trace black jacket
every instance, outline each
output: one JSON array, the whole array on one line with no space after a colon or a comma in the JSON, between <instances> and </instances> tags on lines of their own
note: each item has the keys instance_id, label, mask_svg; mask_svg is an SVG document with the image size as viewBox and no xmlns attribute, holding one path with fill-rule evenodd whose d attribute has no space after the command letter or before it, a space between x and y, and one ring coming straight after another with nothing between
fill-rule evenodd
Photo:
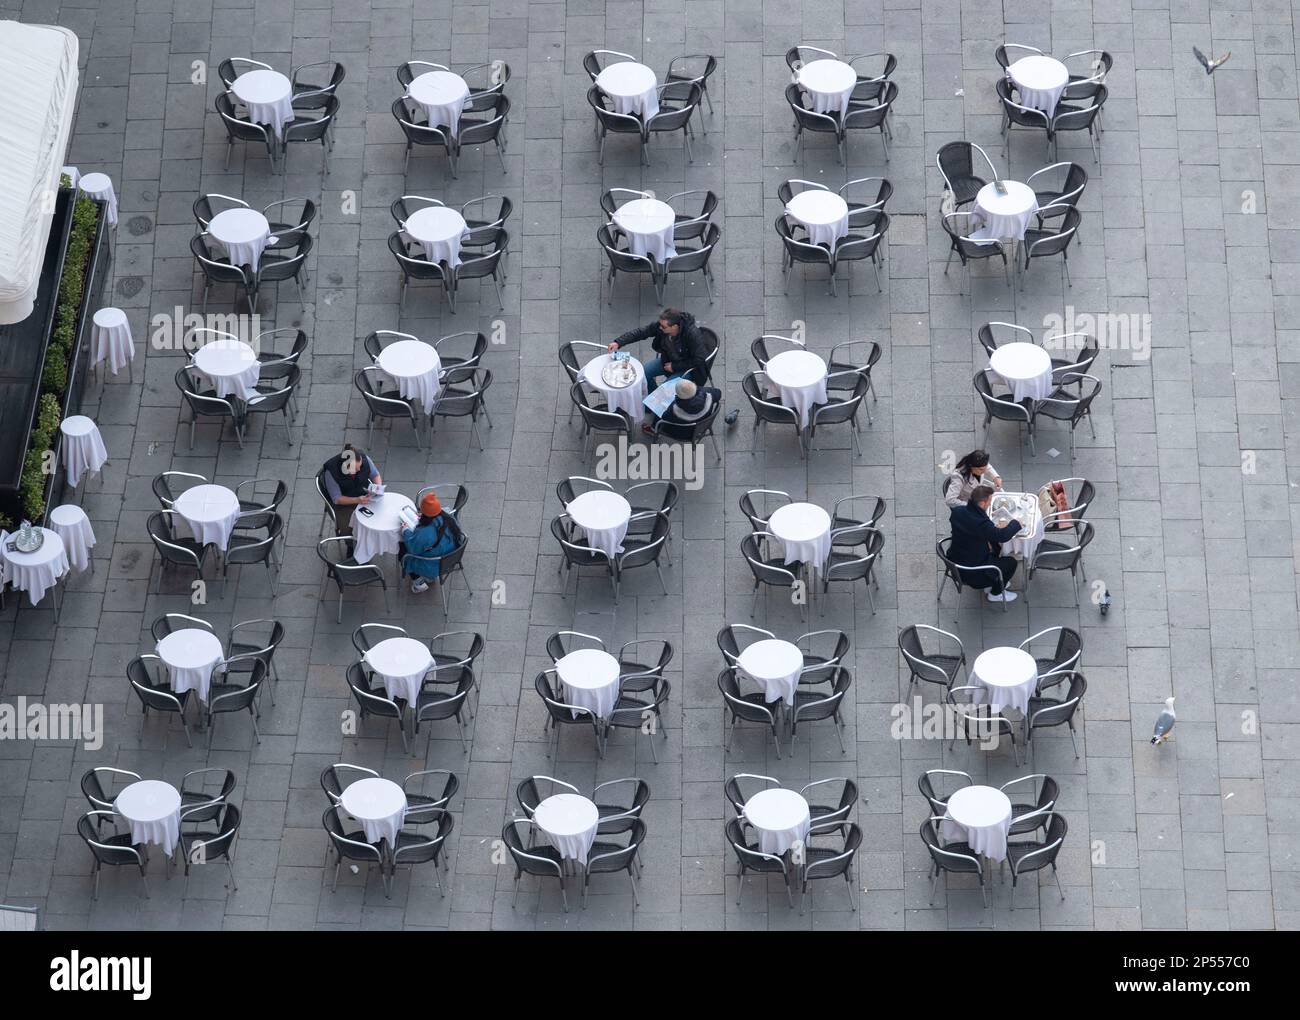
<instances>
[{"instance_id":1,"label":"black jacket","mask_svg":"<svg viewBox=\"0 0 1300 1020\"><path fill-rule=\"evenodd\" d=\"M1000 545L1014 537L1022 528L1016 520L1001 528L996 527L985 511L976 504L968 503L951 510L950 517L952 540L949 551L949 559L962 566L973 567L993 564L1001 554Z\"/></svg>"},{"instance_id":2,"label":"black jacket","mask_svg":"<svg viewBox=\"0 0 1300 1020\"><path fill-rule=\"evenodd\" d=\"M672 374L688 376L691 380L701 385L706 381L707 371L706 357L708 353L703 333L691 314L683 313L677 337L670 337L660 329L658 319L645 326L632 329L615 339L621 349L645 339L651 339L654 352L663 360L672 364Z\"/></svg>"}]
</instances>

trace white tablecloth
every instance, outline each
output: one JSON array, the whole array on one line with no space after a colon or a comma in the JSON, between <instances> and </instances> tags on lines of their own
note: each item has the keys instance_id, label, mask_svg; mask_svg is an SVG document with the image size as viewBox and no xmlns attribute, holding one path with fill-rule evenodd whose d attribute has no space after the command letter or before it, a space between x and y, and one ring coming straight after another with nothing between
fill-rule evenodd
<instances>
[{"instance_id":1,"label":"white tablecloth","mask_svg":"<svg viewBox=\"0 0 1300 1020\"><path fill-rule=\"evenodd\" d=\"M419 340L401 340L388 345L380 353L375 363L384 374L393 379L401 396L405 399L418 402L426 414L431 414L441 388L439 377L441 369L439 355L433 345Z\"/></svg>"},{"instance_id":2,"label":"white tablecloth","mask_svg":"<svg viewBox=\"0 0 1300 1020\"><path fill-rule=\"evenodd\" d=\"M135 357L134 342L125 312L115 307L105 307L96 311L93 317L91 362L93 366L105 360L114 376Z\"/></svg>"},{"instance_id":3,"label":"white tablecloth","mask_svg":"<svg viewBox=\"0 0 1300 1020\"><path fill-rule=\"evenodd\" d=\"M213 670L225 657L220 640L213 632L202 628L182 628L167 634L157 643L156 652L168 670L171 689L177 694L190 690L195 691L202 702L208 703Z\"/></svg>"},{"instance_id":4,"label":"white tablecloth","mask_svg":"<svg viewBox=\"0 0 1300 1020\"><path fill-rule=\"evenodd\" d=\"M1009 798L999 789L987 786L973 785L958 790L949 798L941 832L945 840L966 842L976 853L997 861L1005 860L1007 838L1011 824L1012 808Z\"/></svg>"},{"instance_id":5,"label":"white tablecloth","mask_svg":"<svg viewBox=\"0 0 1300 1020\"><path fill-rule=\"evenodd\" d=\"M787 217L803 226L807 230L809 241L814 244L826 246L833 249L836 241L848 233L849 212L847 203L838 193L817 189L809 189L793 196L785 209Z\"/></svg>"},{"instance_id":6,"label":"white tablecloth","mask_svg":"<svg viewBox=\"0 0 1300 1020\"><path fill-rule=\"evenodd\" d=\"M1020 105L1040 110L1051 117L1068 81L1068 70L1065 64L1047 55L1031 55L1021 58L1008 66L1007 73L1018 89L1020 96Z\"/></svg>"},{"instance_id":7,"label":"white tablecloth","mask_svg":"<svg viewBox=\"0 0 1300 1020\"><path fill-rule=\"evenodd\" d=\"M70 566L64 545L59 535L50 529L38 529L44 532L44 541L40 548L30 553L10 552L5 546L0 546L6 565L5 575L12 587L28 593L30 602L33 606L40 602L46 592L57 584L58 580L69 572ZM4 541L14 541L18 535L16 530Z\"/></svg>"},{"instance_id":8,"label":"white tablecloth","mask_svg":"<svg viewBox=\"0 0 1300 1020\"><path fill-rule=\"evenodd\" d=\"M574 794L556 794L542 800L537 806L533 815L533 822L563 858L579 861L585 866L591 846L594 841L599 822L599 813L596 804L584 796Z\"/></svg>"},{"instance_id":9,"label":"white tablecloth","mask_svg":"<svg viewBox=\"0 0 1300 1020\"><path fill-rule=\"evenodd\" d=\"M609 490L595 489L581 494L568 504L566 509L570 517L586 536L587 544L604 552L613 560L623 549L622 543L626 534L631 514L631 506L623 496Z\"/></svg>"},{"instance_id":10,"label":"white tablecloth","mask_svg":"<svg viewBox=\"0 0 1300 1020\"><path fill-rule=\"evenodd\" d=\"M429 648L423 642L407 637L394 637L379 642L365 653L363 660L377 676L390 698L399 697L412 706L417 701L425 676L434 667L434 660Z\"/></svg>"},{"instance_id":11,"label":"white tablecloth","mask_svg":"<svg viewBox=\"0 0 1300 1020\"><path fill-rule=\"evenodd\" d=\"M783 505L773 512L769 519L768 529L783 545L785 563L803 562L811 565L814 571L820 573L831 550L830 526L831 518L828 512L815 504L795 502Z\"/></svg>"},{"instance_id":12,"label":"white tablecloth","mask_svg":"<svg viewBox=\"0 0 1300 1020\"><path fill-rule=\"evenodd\" d=\"M647 395L647 386L643 366L634 358L630 358L629 362L633 367L636 377L634 382L623 388L614 387L605 382L601 374L604 368L611 361L611 355L605 354L591 360L582 370L581 376L585 384L602 393L605 397L609 408L614 411L622 411L629 415L633 421L639 420L642 413L642 404Z\"/></svg>"},{"instance_id":13,"label":"white tablecloth","mask_svg":"<svg viewBox=\"0 0 1300 1020\"><path fill-rule=\"evenodd\" d=\"M618 659L604 650L587 648L573 651L556 661L556 671L562 686L564 700L569 704L589 709L602 719L607 718L617 702L619 686L618 682L620 670Z\"/></svg>"},{"instance_id":14,"label":"white tablecloth","mask_svg":"<svg viewBox=\"0 0 1300 1020\"><path fill-rule=\"evenodd\" d=\"M1051 359L1049 352L1044 348L1028 342L1013 342L996 347L989 360L990 368L1011 389L1013 400L1018 403L1026 399L1041 400L1046 398L1053 392Z\"/></svg>"},{"instance_id":15,"label":"white tablecloth","mask_svg":"<svg viewBox=\"0 0 1300 1020\"><path fill-rule=\"evenodd\" d=\"M748 799L744 806L744 816L758 834L759 849L765 853L781 856L796 844L806 842L810 826L810 808L805 798L795 791L778 788L771 788L760 791Z\"/></svg>"},{"instance_id":16,"label":"white tablecloth","mask_svg":"<svg viewBox=\"0 0 1300 1020\"><path fill-rule=\"evenodd\" d=\"M635 115L647 119L659 112L656 73L646 65L630 61L622 61L607 66L596 78L596 85L611 98L616 113Z\"/></svg>"},{"instance_id":17,"label":"white tablecloth","mask_svg":"<svg viewBox=\"0 0 1300 1020\"><path fill-rule=\"evenodd\" d=\"M93 420L83 415L72 415L60 422L60 429L63 439L63 455L68 485L75 489L83 475L96 473L107 463L108 454L97 426Z\"/></svg>"},{"instance_id":18,"label":"white tablecloth","mask_svg":"<svg viewBox=\"0 0 1300 1020\"><path fill-rule=\"evenodd\" d=\"M159 844L167 857L171 856L179 835L181 796L179 791L168 783L157 780L140 780L129 785L120 792L114 802L114 812L128 823L133 844Z\"/></svg>"},{"instance_id":19,"label":"white tablecloth","mask_svg":"<svg viewBox=\"0 0 1300 1020\"><path fill-rule=\"evenodd\" d=\"M638 255L650 255L659 263L677 254L674 244L674 232L675 214L671 206L657 199L644 198L630 201L619 207L612 216L613 222L629 237L629 250Z\"/></svg>"},{"instance_id":20,"label":"white tablecloth","mask_svg":"<svg viewBox=\"0 0 1300 1020\"><path fill-rule=\"evenodd\" d=\"M989 512L995 523L999 518L999 511L1003 505L1018 501L1020 505L1015 507L1013 516L1022 517L1022 530L1011 540L1002 544L1002 554L1032 563L1033 557L1044 536L1044 522L1036 495L1032 494L1004 492L995 494Z\"/></svg>"},{"instance_id":21,"label":"white tablecloth","mask_svg":"<svg viewBox=\"0 0 1300 1020\"><path fill-rule=\"evenodd\" d=\"M823 58L803 65L796 74L796 81L812 98L814 111L842 118L848 110L850 97L857 81L856 71L848 63L835 59Z\"/></svg>"},{"instance_id":22,"label":"white tablecloth","mask_svg":"<svg viewBox=\"0 0 1300 1020\"><path fill-rule=\"evenodd\" d=\"M793 643L777 639L764 639L749 645L740 653L738 664L741 672L764 688L765 700L770 703L780 701L792 706L803 665L802 651Z\"/></svg>"},{"instance_id":23,"label":"white tablecloth","mask_svg":"<svg viewBox=\"0 0 1300 1020\"><path fill-rule=\"evenodd\" d=\"M453 138L458 135L460 119L466 102L470 95L470 88L461 76L449 71L430 71L413 78L407 90L407 95L423 108L431 127L446 126Z\"/></svg>"},{"instance_id":24,"label":"white tablecloth","mask_svg":"<svg viewBox=\"0 0 1300 1020\"><path fill-rule=\"evenodd\" d=\"M250 208L236 207L218 213L208 222L208 236L225 250L231 263L236 266L250 266L254 271L258 268L261 254L272 240L268 219L260 212Z\"/></svg>"},{"instance_id":25,"label":"white tablecloth","mask_svg":"<svg viewBox=\"0 0 1300 1020\"><path fill-rule=\"evenodd\" d=\"M986 650L979 655L971 666L970 677L973 685L983 690L972 698L976 703L987 704L1000 712L1007 708L1014 708L1023 713L1027 713L1029 698L1033 695L1037 679L1036 665L1032 656L1017 647L994 647Z\"/></svg>"},{"instance_id":26,"label":"white tablecloth","mask_svg":"<svg viewBox=\"0 0 1300 1020\"><path fill-rule=\"evenodd\" d=\"M1026 229L1039 209L1034 191L1022 182L1003 180L1008 193L1004 196L998 194L992 181L981 188L975 199L975 211L983 217L984 223L970 235L975 239L996 240L1012 239L1023 240Z\"/></svg>"},{"instance_id":27,"label":"white tablecloth","mask_svg":"<svg viewBox=\"0 0 1300 1020\"><path fill-rule=\"evenodd\" d=\"M201 544L214 544L223 552L227 549L231 534L240 514L239 500L235 492L223 486L208 483L194 486L186 490L176 498L173 508L188 526L194 538Z\"/></svg>"},{"instance_id":28,"label":"white tablecloth","mask_svg":"<svg viewBox=\"0 0 1300 1020\"><path fill-rule=\"evenodd\" d=\"M405 506L414 509L414 503L410 498L390 490L378 499L372 496L370 504L356 505L351 524L355 545L354 559L358 563L365 563L378 556L386 554L396 555L400 538L400 530L403 526L400 519L400 512Z\"/></svg>"},{"instance_id":29,"label":"white tablecloth","mask_svg":"<svg viewBox=\"0 0 1300 1020\"><path fill-rule=\"evenodd\" d=\"M353 782L342 791L340 803L344 811L359 822L368 842L377 843L381 840L387 840L390 846L394 844L403 824L407 809L407 801L403 788L393 781L377 777L368 777Z\"/></svg>"},{"instance_id":30,"label":"white tablecloth","mask_svg":"<svg viewBox=\"0 0 1300 1020\"><path fill-rule=\"evenodd\" d=\"M807 428L814 404L827 402L826 384L827 370L826 363L820 356L808 351L783 351L770 359L765 369L769 382L769 393L778 397L782 404L798 411L801 427Z\"/></svg>"},{"instance_id":31,"label":"white tablecloth","mask_svg":"<svg viewBox=\"0 0 1300 1020\"><path fill-rule=\"evenodd\" d=\"M276 138L282 138L285 124L295 119L292 104L292 84L289 78L280 72L268 69L255 69L239 75L231 84L231 91L248 110L249 120L256 124L269 125Z\"/></svg>"},{"instance_id":32,"label":"white tablecloth","mask_svg":"<svg viewBox=\"0 0 1300 1020\"><path fill-rule=\"evenodd\" d=\"M106 202L106 217L109 225L115 227L118 221L117 200L112 182L108 175L97 172L82 175L76 185L82 192L93 198L100 199Z\"/></svg>"},{"instance_id":33,"label":"white tablecloth","mask_svg":"<svg viewBox=\"0 0 1300 1020\"><path fill-rule=\"evenodd\" d=\"M469 234L465 219L459 211L443 206L425 206L415 211L403 224L404 231L413 239L419 242L431 262L445 262L452 267L460 265L460 251L462 240Z\"/></svg>"},{"instance_id":34,"label":"white tablecloth","mask_svg":"<svg viewBox=\"0 0 1300 1020\"><path fill-rule=\"evenodd\" d=\"M73 504L65 504L56 507L50 511L48 519L52 530L62 539L71 566L79 572L83 572L90 566L92 549L97 542L89 520L82 507Z\"/></svg>"},{"instance_id":35,"label":"white tablecloth","mask_svg":"<svg viewBox=\"0 0 1300 1020\"><path fill-rule=\"evenodd\" d=\"M255 352L250 345L238 340L220 338L210 341L193 354L192 365L213 387L219 397L224 398L234 395L246 401L257 396L256 385L260 377L260 365Z\"/></svg>"}]
</instances>

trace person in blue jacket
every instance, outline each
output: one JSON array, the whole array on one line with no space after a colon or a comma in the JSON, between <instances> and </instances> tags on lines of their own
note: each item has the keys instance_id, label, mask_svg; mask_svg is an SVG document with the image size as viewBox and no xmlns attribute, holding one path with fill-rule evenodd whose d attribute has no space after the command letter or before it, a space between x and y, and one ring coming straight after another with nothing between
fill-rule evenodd
<instances>
[{"instance_id":1,"label":"person in blue jacket","mask_svg":"<svg viewBox=\"0 0 1300 1020\"><path fill-rule=\"evenodd\" d=\"M1000 572L1000 580L987 570L962 572L963 583L977 589L990 589L987 599L994 602L1013 602L1017 596L1005 587L1017 568L1017 562L1013 557L1001 555L1001 545L1014 537L1022 528L1014 519L1003 528L998 528L989 517L987 511L995 491L991 486L981 484L974 488L967 503L950 510L952 538L948 557L960 567L976 567L997 566Z\"/></svg>"},{"instance_id":2,"label":"person in blue jacket","mask_svg":"<svg viewBox=\"0 0 1300 1020\"><path fill-rule=\"evenodd\" d=\"M458 524L450 514L444 512L437 495L431 492L425 494L420 503L420 517L414 528L403 529L402 534L406 555L413 557L440 557L452 551L460 544L462 533ZM404 560L408 575L412 579L411 589L414 594L428 591L428 581L439 579L440 563L426 559Z\"/></svg>"}]
</instances>

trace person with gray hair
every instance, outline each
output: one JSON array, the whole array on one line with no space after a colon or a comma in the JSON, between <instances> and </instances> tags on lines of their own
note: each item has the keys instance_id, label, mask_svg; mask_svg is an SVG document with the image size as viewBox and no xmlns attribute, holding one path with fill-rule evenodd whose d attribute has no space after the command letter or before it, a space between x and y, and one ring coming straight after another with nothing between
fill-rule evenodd
<instances>
[{"instance_id":1,"label":"person with gray hair","mask_svg":"<svg viewBox=\"0 0 1300 1020\"><path fill-rule=\"evenodd\" d=\"M695 424L711 415L722 398L721 390L713 387L700 386L688 379L679 379L676 384L674 402L665 410L659 430L660 434L680 441L691 440ZM648 434L654 434L653 425L646 424L642 429Z\"/></svg>"}]
</instances>

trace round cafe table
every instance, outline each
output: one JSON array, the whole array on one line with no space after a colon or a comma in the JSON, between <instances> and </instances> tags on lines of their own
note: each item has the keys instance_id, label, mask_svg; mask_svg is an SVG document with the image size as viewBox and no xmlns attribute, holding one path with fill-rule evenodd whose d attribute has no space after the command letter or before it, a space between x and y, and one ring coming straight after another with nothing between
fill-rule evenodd
<instances>
[{"instance_id":1,"label":"round cafe table","mask_svg":"<svg viewBox=\"0 0 1300 1020\"><path fill-rule=\"evenodd\" d=\"M1006 196L998 194L994 183L985 184L976 195L975 210L983 219L983 225L971 234L974 239L1022 241L1029 224L1039 209L1034 191L1027 185L1018 181L1002 180L1007 192Z\"/></svg>"},{"instance_id":2,"label":"round cafe table","mask_svg":"<svg viewBox=\"0 0 1300 1020\"><path fill-rule=\"evenodd\" d=\"M202 545L213 544L224 552L227 548L232 532L241 512L238 497L233 491L223 486L209 483L190 487L174 500L173 509L187 524L194 538Z\"/></svg>"},{"instance_id":3,"label":"round cafe table","mask_svg":"<svg viewBox=\"0 0 1300 1020\"><path fill-rule=\"evenodd\" d=\"M769 392L777 396L782 404L798 411L801 428L807 428L813 405L827 403L826 381L827 377L827 363L818 355L806 350L782 351L770 359L765 369L769 384Z\"/></svg>"},{"instance_id":4,"label":"round cafe table","mask_svg":"<svg viewBox=\"0 0 1300 1020\"><path fill-rule=\"evenodd\" d=\"M788 564L799 562L809 565L815 573L820 573L831 550L830 528L832 519L826 510L814 504L796 502L783 505L771 514L768 524L768 531L781 542L784 552L784 561Z\"/></svg>"},{"instance_id":5,"label":"round cafe table","mask_svg":"<svg viewBox=\"0 0 1300 1020\"><path fill-rule=\"evenodd\" d=\"M810 826L810 808L804 797L795 791L781 788L769 788L756 793L745 802L743 812L746 819L758 834L760 851L780 857L798 843L806 842Z\"/></svg>"},{"instance_id":6,"label":"round cafe table","mask_svg":"<svg viewBox=\"0 0 1300 1020\"><path fill-rule=\"evenodd\" d=\"M833 115L841 119L847 112L851 95L857 83L857 73L851 65L837 59L824 58L812 61L800 67L795 76L796 83L812 97L814 112Z\"/></svg>"},{"instance_id":7,"label":"round cafe table","mask_svg":"<svg viewBox=\"0 0 1300 1020\"><path fill-rule=\"evenodd\" d=\"M256 124L269 125L277 139L283 139L284 124L295 119L292 104L292 83L285 74L269 69L254 69L238 76L231 84L231 91L248 110L249 120Z\"/></svg>"},{"instance_id":8,"label":"round cafe table","mask_svg":"<svg viewBox=\"0 0 1300 1020\"><path fill-rule=\"evenodd\" d=\"M89 568L93 570L93 563L91 551L96 544L96 539L89 520L83 508L75 504L63 504L52 509L48 517L51 528L63 540L68 558L72 568L79 572L83 572Z\"/></svg>"},{"instance_id":9,"label":"round cafe table","mask_svg":"<svg viewBox=\"0 0 1300 1020\"><path fill-rule=\"evenodd\" d=\"M804 227L812 244L825 246L833 249L836 241L848 234L849 211L847 202L838 194L829 190L809 189L793 196L785 208L786 216Z\"/></svg>"},{"instance_id":10,"label":"round cafe table","mask_svg":"<svg viewBox=\"0 0 1300 1020\"><path fill-rule=\"evenodd\" d=\"M130 371L135 355L135 346L126 314L122 309L114 307L103 307L94 312L91 342L92 346L91 367L95 367L104 360L115 377L123 366Z\"/></svg>"},{"instance_id":11,"label":"round cafe table","mask_svg":"<svg viewBox=\"0 0 1300 1020\"><path fill-rule=\"evenodd\" d=\"M1028 342L1013 342L997 347L989 358L990 369L1012 390L1012 398L1017 404L1026 400L1044 400L1053 392L1051 359L1048 351L1044 348Z\"/></svg>"},{"instance_id":12,"label":"round cafe table","mask_svg":"<svg viewBox=\"0 0 1300 1020\"><path fill-rule=\"evenodd\" d=\"M379 497L372 496L370 503L358 505L352 517L351 527L355 545L354 560L358 563L365 563L378 556L386 554L397 555L402 525L400 515L404 507L414 508L413 500L390 490Z\"/></svg>"},{"instance_id":13,"label":"round cafe table","mask_svg":"<svg viewBox=\"0 0 1300 1020\"><path fill-rule=\"evenodd\" d=\"M375 362L382 372L393 379L402 398L419 403L426 415L432 413L441 388L440 381L441 368L439 355L434 345L418 340L399 340L383 348Z\"/></svg>"},{"instance_id":14,"label":"round cafe table","mask_svg":"<svg viewBox=\"0 0 1300 1020\"><path fill-rule=\"evenodd\" d=\"M256 385L260 378L260 363L254 350L249 344L236 339L217 338L195 351L192 357L192 368L211 383L217 395L223 399L233 395L247 401L257 396Z\"/></svg>"},{"instance_id":15,"label":"round cafe table","mask_svg":"<svg viewBox=\"0 0 1300 1020\"><path fill-rule=\"evenodd\" d=\"M581 373L582 382L604 395L608 408L612 411L622 411L635 421L639 419L642 413L642 406L647 394L647 383L643 367L639 361L629 357L628 362L633 368L635 378L633 382L623 387L612 386L604 380L602 373L605 367L613 360L611 354L604 354L593 359L584 366Z\"/></svg>"},{"instance_id":16,"label":"round cafe table","mask_svg":"<svg viewBox=\"0 0 1300 1020\"><path fill-rule=\"evenodd\" d=\"M63 541L54 530L39 528L44 534L44 540L41 546L33 552L8 551L7 542L16 540L17 532L10 533L0 551L5 564L5 578L11 587L28 593L30 604L34 607L70 570L70 565Z\"/></svg>"},{"instance_id":17,"label":"round cafe table","mask_svg":"<svg viewBox=\"0 0 1300 1020\"><path fill-rule=\"evenodd\" d=\"M269 222L263 213L253 209L239 207L223 210L210 220L207 229L208 235L225 249L233 266L249 266L255 271L258 267L261 255L269 243L273 242Z\"/></svg>"},{"instance_id":18,"label":"round cafe table","mask_svg":"<svg viewBox=\"0 0 1300 1020\"><path fill-rule=\"evenodd\" d=\"M421 245L429 261L436 263L444 262L453 267L460 265L460 250L462 241L469 233L465 219L459 211L445 206L426 206L415 211L402 225L403 230Z\"/></svg>"},{"instance_id":19,"label":"round cafe table","mask_svg":"<svg viewBox=\"0 0 1300 1020\"><path fill-rule=\"evenodd\" d=\"M608 490L594 489L579 495L565 507L573 523L581 528L590 546L602 551L613 561L623 550L622 543L626 534L631 515L631 505L624 496Z\"/></svg>"},{"instance_id":20,"label":"round cafe table","mask_svg":"<svg viewBox=\"0 0 1300 1020\"><path fill-rule=\"evenodd\" d=\"M1021 58L1008 66L1007 73L1019 92L1021 105L1042 111L1051 119L1068 81L1068 69L1064 63L1048 55L1030 55Z\"/></svg>"},{"instance_id":21,"label":"round cafe table","mask_svg":"<svg viewBox=\"0 0 1300 1020\"><path fill-rule=\"evenodd\" d=\"M74 182L74 186L89 197L101 200L106 203L106 218L109 225L115 228L118 222L118 212L117 201L111 178L105 173L93 172L81 176Z\"/></svg>"},{"instance_id":22,"label":"round cafe table","mask_svg":"<svg viewBox=\"0 0 1300 1020\"><path fill-rule=\"evenodd\" d=\"M407 95L424 109L430 127L445 126L453 138L458 136L460 118L466 102L470 95L470 88L461 76L447 70L436 70L419 75L413 79L407 88Z\"/></svg>"},{"instance_id":23,"label":"round cafe table","mask_svg":"<svg viewBox=\"0 0 1300 1020\"><path fill-rule=\"evenodd\" d=\"M585 648L571 651L556 662L556 672L562 686L565 701L569 704L589 709L600 719L606 719L615 706L618 697L620 668L618 660L612 655L600 649Z\"/></svg>"},{"instance_id":24,"label":"round cafe table","mask_svg":"<svg viewBox=\"0 0 1300 1020\"><path fill-rule=\"evenodd\" d=\"M394 637L378 642L364 654L363 660L378 678L390 698L400 697L409 705L415 706L426 674L434 668L434 660L429 648L423 642L407 637Z\"/></svg>"},{"instance_id":25,"label":"round cafe table","mask_svg":"<svg viewBox=\"0 0 1300 1020\"><path fill-rule=\"evenodd\" d=\"M788 706L793 706L799 678L803 668L803 653L794 643L778 639L764 639L749 645L739 654L738 663L740 671L747 677L763 687L766 701L770 703L782 701Z\"/></svg>"},{"instance_id":26,"label":"round cafe table","mask_svg":"<svg viewBox=\"0 0 1300 1020\"><path fill-rule=\"evenodd\" d=\"M655 198L642 198L625 203L614 212L612 220L628 237L630 251L637 255L649 255L661 263L677 254L674 244L675 213L671 206Z\"/></svg>"},{"instance_id":27,"label":"round cafe table","mask_svg":"<svg viewBox=\"0 0 1300 1020\"><path fill-rule=\"evenodd\" d=\"M597 77L595 83L612 101L616 113L632 115L647 119L659 112L657 79L654 71L646 65L631 61L622 61L608 65Z\"/></svg>"},{"instance_id":28,"label":"round cafe table","mask_svg":"<svg viewBox=\"0 0 1300 1020\"><path fill-rule=\"evenodd\" d=\"M1033 695L1038 677L1035 659L1020 648L1007 646L987 649L976 658L970 668L970 682L981 690L972 696L973 703L986 704L999 713L1009 707L1027 715L1029 698Z\"/></svg>"},{"instance_id":29,"label":"round cafe table","mask_svg":"<svg viewBox=\"0 0 1300 1020\"><path fill-rule=\"evenodd\" d=\"M995 787L972 785L958 790L948 800L946 813L941 826L941 833L945 840L966 842L974 852L997 862L1006 858L1006 844L1012 818L1012 805L1007 795Z\"/></svg>"},{"instance_id":30,"label":"round cafe table","mask_svg":"<svg viewBox=\"0 0 1300 1020\"><path fill-rule=\"evenodd\" d=\"M60 422L63 447L63 455L68 485L75 490L84 475L100 472L108 460L108 454L98 427L92 419L84 415L71 415Z\"/></svg>"},{"instance_id":31,"label":"round cafe table","mask_svg":"<svg viewBox=\"0 0 1300 1020\"><path fill-rule=\"evenodd\" d=\"M408 810L406 796L401 786L392 781L378 777L369 777L355 781L343 790L339 803L345 812L360 823L367 842L377 844L385 839L391 847L395 842Z\"/></svg>"},{"instance_id":32,"label":"round cafe table","mask_svg":"<svg viewBox=\"0 0 1300 1020\"><path fill-rule=\"evenodd\" d=\"M533 822L564 859L577 861L585 866L591 846L594 841L599 822L599 813L596 804L580 794L554 794L542 800L537 806L533 815Z\"/></svg>"},{"instance_id":33,"label":"round cafe table","mask_svg":"<svg viewBox=\"0 0 1300 1020\"><path fill-rule=\"evenodd\" d=\"M1001 492L995 494L989 511L996 524L1003 507L1015 507L1014 515L1021 520L1022 530L1009 541L1002 544L1001 553L1032 564L1035 553L1045 534L1044 520L1036 494Z\"/></svg>"},{"instance_id":34,"label":"round cafe table","mask_svg":"<svg viewBox=\"0 0 1300 1020\"><path fill-rule=\"evenodd\" d=\"M166 635L157 643L156 652L168 671L172 692L179 694L189 690L195 691L202 702L207 703L214 669L225 657L220 640L214 633L203 628L181 628Z\"/></svg>"},{"instance_id":35,"label":"round cafe table","mask_svg":"<svg viewBox=\"0 0 1300 1020\"><path fill-rule=\"evenodd\" d=\"M128 823L132 844L156 844L162 846L164 854L170 857L179 838L181 795L176 788L165 782L157 780L141 780L124 787L114 802L114 812Z\"/></svg>"}]
</instances>

